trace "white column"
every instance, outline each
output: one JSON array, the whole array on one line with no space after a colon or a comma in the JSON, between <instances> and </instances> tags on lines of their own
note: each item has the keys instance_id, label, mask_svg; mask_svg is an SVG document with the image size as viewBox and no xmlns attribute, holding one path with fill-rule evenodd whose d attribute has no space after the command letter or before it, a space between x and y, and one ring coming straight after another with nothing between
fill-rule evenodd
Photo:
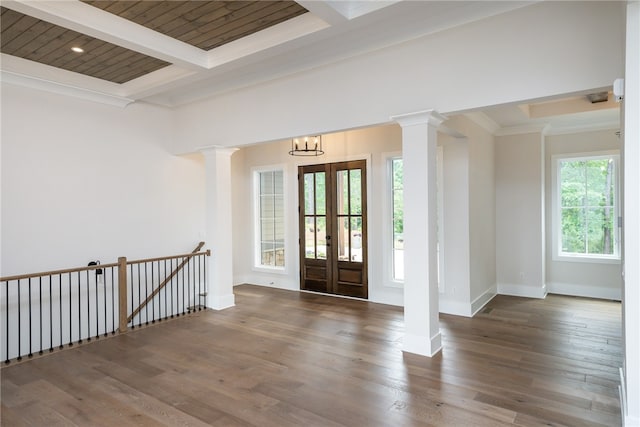
<instances>
[{"instance_id":1,"label":"white column","mask_svg":"<svg viewBox=\"0 0 640 427\"><path fill-rule=\"evenodd\" d=\"M391 117L402 126L402 140L404 180L403 186L404 204L404 258L405 268L404 291L404 308L405 330L403 351L432 357L441 350L441 337L439 329L439 313L436 246L437 242L436 170L437 140L437 127L445 118L432 110Z\"/></svg>"},{"instance_id":2,"label":"white column","mask_svg":"<svg viewBox=\"0 0 640 427\"><path fill-rule=\"evenodd\" d=\"M640 169L640 125L639 121L640 113L640 2L630 0L627 4L625 82L623 107L624 115L624 212L623 216L624 246L623 332L624 336L625 361L626 399L626 411L624 422L624 426L640 426L640 333L638 329L640 322Z\"/></svg>"},{"instance_id":3,"label":"white column","mask_svg":"<svg viewBox=\"0 0 640 427\"><path fill-rule=\"evenodd\" d=\"M233 269L232 244L233 240L232 231L231 156L238 149L222 147L212 147L202 151L205 159L206 175L206 247L212 250L212 254L209 260L209 266L207 307L218 310L234 306L236 301L233 292Z\"/></svg>"}]
</instances>

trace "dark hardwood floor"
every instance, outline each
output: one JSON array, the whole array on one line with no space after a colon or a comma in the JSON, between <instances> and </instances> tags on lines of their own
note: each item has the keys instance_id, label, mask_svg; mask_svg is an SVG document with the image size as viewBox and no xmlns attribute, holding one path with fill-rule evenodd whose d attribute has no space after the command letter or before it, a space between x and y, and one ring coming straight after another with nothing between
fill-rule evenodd
<instances>
[{"instance_id":1,"label":"dark hardwood floor","mask_svg":"<svg viewBox=\"0 0 640 427\"><path fill-rule=\"evenodd\" d=\"M618 369L621 363L620 303L550 295L544 300L498 296L473 319L441 315L444 351L432 359L402 353L403 309L353 300L243 285L235 288L237 306L220 312L208 311L2 368L2 426L43 426L66 425L91 426L159 425L176 426L502 426L619 426Z\"/></svg>"}]
</instances>

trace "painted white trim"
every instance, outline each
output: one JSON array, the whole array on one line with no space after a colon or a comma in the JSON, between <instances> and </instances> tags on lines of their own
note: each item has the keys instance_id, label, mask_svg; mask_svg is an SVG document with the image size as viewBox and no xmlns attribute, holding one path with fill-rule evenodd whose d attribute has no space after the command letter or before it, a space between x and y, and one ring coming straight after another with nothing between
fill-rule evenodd
<instances>
[{"instance_id":1,"label":"painted white trim","mask_svg":"<svg viewBox=\"0 0 640 427\"><path fill-rule=\"evenodd\" d=\"M251 168L252 187L253 199L252 198L253 208L252 226L253 230L253 259L251 264L252 270L267 273L271 273L288 274L290 269L286 260L288 251L293 249L287 247L290 230L288 206L288 169L286 164L278 164L274 165L268 165ZM259 174L266 172L282 172L283 182L283 205L284 239L285 263L284 267L266 266L259 264L261 247L260 242L260 209L259 200Z\"/></svg>"},{"instance_id":2,"label":"painted white trim","mask_svg":"<svg viewBox=\"0 0 640 427\"><path fill-rule=\"evenodd\" d=\"M33 77L4 70L0 70L0 81L6 83L44 91L61 95L70 96L85 100L113 106L123 108L136 101L135 100L123 97L103 93L42 79Z\"/></svg>"},{"instance_id":3,"label":"painted white trim","mask_svg":"<svg viewBox=\"0 0 640 427\"><path fill-rule=\"evenodd\" d=\"M501 295L506 295L541 299L545 299L547 292L546 285L543 284L541 287L534 286L530 286L519 284L507 284L499 283L497 286L497 293Z\"/></svg>"},{"instance_id":4,"label":"painted white trim","mask_svg":"<svg viewBox=\"0 0 640 427\"><path fill-rule=\"evenodd\" d=\"M440 144L436 149L436 177L436 197L437 219L437 250L438 282L438 286L439 294L444 294L446 289L445 264L445 240L444 231L445 227L444 204L444 147Z\"/></svg>"},{"instance_id":5,"label":"painted white trim","mask_svg":"<svg viewBox=\"0 0 640 427\"><path fill-rule=\"evenodd\" d=\"M429 339L423 336L420 336L405 332L402 351L429 357L433 357L442 350L441 333L439 332L434 336Z\"/></svg>"},{"instance_id":6,"label":"painted white trim","mask_svg":"<svg viewBox=\"0 0 640 427\"><path fill-rule=\"evenodd\" d=\"M3 2L3 6L37 18L99 39L108 42L187 68L195 69L207 67L207 52L191 45L150 29L126 19L81 2L75 1L33 1L18 0Z\"/></svg>"},{"instance_id":7,"label":"painted white trim","mask_svg":"<svg viewBox=\"0 0 640 427\"><path fill-rule=\"evenodd\" d=\"M620 228L618 222L620 215L620 154L619 150L604 150L592 152L570 153L552 155L550 167L551 177L551 222L550 226L551 230L551 235L552 261L563 262L578 262L595 263L616 264L620 264ZM615 186L614 226L614 255L582 254L572 254L562 253L561 248L561 240L559 236L560 231L561 219L560 203L561 194L560 190L561 184L558 178L558 171L561 160L576 160L598 158L605 158L610 157L614 159L615 179L614 187Z\"/></svg>"},{"instance_id":8,"label":"painted white trim","mask_svg":"<svg viewBox=\"0 0 640 427\"><path fill-rule=\"evenodd\" d=\"M621 301L622 293L622 289L616 289L604 286L587 286L578 284L552 282L547 283L547 293L566 295L610 300Z\"/></svg>"},{"instance_id":9,"label":"painted white trim","mask_svg":"<svg viewBox=\"0 0 640 427\"><path fill-rule=\"evenodd\" d=\"M533 124L529 125L517 126L502 128L498 129L494 134L496 136L504 136L524 134L533 133L544 133L548 126L547 124Z\"/></svg>"},{"instance_id":10,"label":"painted white trim","mask_svg":"<svg viewBox=\"0 0 640 427\"><path fill-rule=\"evenodd\" d=\"M229 295L215 296L211 295L207 297L207 307L216 310L221 310L229 308L235 306L235 296L233 293Z\"/></svg>"},{"instance_id":11,"label":"painted white trim","mask_svg":"<svg viewBox=\"0 0 640 427\"><path fill-rule=\"evenodd\" d=\"M497 285L493 285L478 297L472 301L471 306L471 317L475 316L478 312L484 308L497 294Z\"/></svg>"},{"instance_id":12,"label":"painted white trim","mask_svg":"<svg viewBox=\"0 0 640 427\"><path fill-rule=\"evenodd\" d=\"M469 303L461 301L455 301L444 298L443 299L442 294L439 299L439 312L452 315L467 317L472 317L471 305Z\"/></svg>"},{"instance_id":13,"label":"painted white trim","mask_svg":"<svg viewBox=\"0 0 640 427\"><path fill-rule=\"evenodd\" d=\"M501 126L486 114L480 111L466 113L463 115L493 135L501 129Z\"/></svg>"},{"instance_id":14,"label":"painted white trim","mask_svg":"<svg viewBox=\"0 0 640 427\"><path fill-rule=\"evenodd\" d=\"M383 275L382 287L402 289L404 284L404 280L396 280L393 275L394 269L393 230L393 180L392 161L395 159L402 159L402 151L397 151L393 152L381 153L381 168L385 171L382 198L383 207L382 240Z\"/></svg>"},{"instance_id":15,"label":"painted white trim","mask_svg":"<svg viewBox=\"0 0 640 427\"><path fill-rule=\"evenodd\" d=\"M467 317L473 317L487 304L497 295L497 286L495 285L488 289L470 303L461 301L449 300L441 296L439 300L439 312L442 313Z\"/></svg>"},{"instance_id":16,"label":"painted white trim","mask_svg":"<svg viewBox=\"0 0 640 427\"><path fill-rule=\"evenodd\" d=\"M566 124L554 124L552 123L544 135L558 135L578 133L587 132L591 132L607 130L616 130L620 128L620 124L619 120L615 121L607 120L608 121L595 122L586 124L584 123L574 125Z\"/></svg>"}]
</instances>

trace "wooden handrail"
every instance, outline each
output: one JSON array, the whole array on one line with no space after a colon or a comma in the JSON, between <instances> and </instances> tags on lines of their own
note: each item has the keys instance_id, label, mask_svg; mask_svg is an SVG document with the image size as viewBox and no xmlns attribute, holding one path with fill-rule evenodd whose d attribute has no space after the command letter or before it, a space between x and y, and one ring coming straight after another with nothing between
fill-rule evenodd
<instances>
[{"instance_id":1,"label":"wooden handrail","mask_svg":"<svg viewBox=\"0 0 640 427\"><path fill-rule=\"evenodd\" d=\"M204 246L204 242L200 242L197 248L192 251L191 253L174 255L162 257L151 258L129 261L127 261L127 265L151 262L161 261L173 259L177 259L187 257L191 257L199 255L210 255L210 250L199 252L198 251Z\"/></svg>"},{"instance_id":2,"label":"wooden handrail","mask_svg":"<svg viewBox=\"0 0 640 427\"><path fill-rule=\"evenodd\" d=\"M192 252L192 253L179 256L173 256L168 258L184 257L186 259L174 269L172 273L148 296L127 318L127 323L129 323L147 304L153 300L153 299L189 261L193 256L199 255L198 251L204 246L205 242L200 242L196 248ZM160 261L166 258L158 258L156 259L150 259L126 263L130 264L143 262ZM210 250L206 250L208 251L201 253L210 256Z\"/></svg>"},{"instance_id":3,"label":"wooden handrail","mask_svg":"<svg viewBox=\"0 0 640 427\"><path fill-rule=\"evenodd\" d=\"M50 276L87 271L106 268L117 267L121 264L117 263L101 264L89 266L73 268L33 273L17 275L4 277L0 277L0 282L14 281L38 277ZM182 254L160 257L150 258L137 260L127 261L126 265L168 260L173 259L178 259L186 257L191 257L199 255L205 255L210 256L210 249L200 253L196 252L204 246L204 242L200 242L200 243L195 251L187 254Z\"/></svg>"},{"instance_id":4,"label":"wooden handrail","mask_svg":"<svg viewBox=\"0 0 640 427\"><path fill-rule=\"evenodd\" d=\"M11 276L3 277L0 278L0 282L5 282L26 279L37 277L52 276L63 274L101 269L113 267L116 267L120 264L116 263L111 263L109 264L101 264L84 267L73 268L69 269L56 270L43 272Z\"/></svg>"}]
</instances>

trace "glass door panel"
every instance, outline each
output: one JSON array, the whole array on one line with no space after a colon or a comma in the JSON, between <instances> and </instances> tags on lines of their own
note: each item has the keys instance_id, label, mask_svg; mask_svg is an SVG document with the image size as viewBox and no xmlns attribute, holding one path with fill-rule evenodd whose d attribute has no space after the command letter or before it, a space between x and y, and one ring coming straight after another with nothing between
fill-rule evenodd
<instances>
[{"instance_id":1,"label":"glass door panel","mask_svg":"<svg viewBox=\"0 0 640 427\"><path fill-rule=\"evenodd\" d=\"M337 163L305 166L299 166L300 230L301 268L301 289L367 298L368 294L367 283L366 190L366 162L362 160Z\"/></svg>"}]
</instances>

